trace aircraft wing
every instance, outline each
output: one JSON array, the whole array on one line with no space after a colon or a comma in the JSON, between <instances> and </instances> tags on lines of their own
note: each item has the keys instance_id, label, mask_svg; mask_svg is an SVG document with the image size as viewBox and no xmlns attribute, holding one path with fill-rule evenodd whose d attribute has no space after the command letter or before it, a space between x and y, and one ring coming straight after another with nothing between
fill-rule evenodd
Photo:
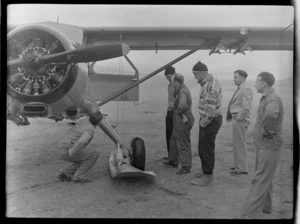
<instances>
[{"instance_id":1,"label":"aircraft wing","mask_svg":"<svg viewBox=\"0 0 300 224\"><path fill-rule=\"evenodd\" d=\"M60 23L48 22L42 22L42 23L53 27L61 31L76 42L83 45L97 45L111 43L126 43L130 48L130 50L189 50L194 48L207 41L202 47L203 50L211 50L220 43L228 46L235 47L235 43L241 45L246 43L253 50L293 50L294 24L284 27L84 27ZM7 30L9 31L16 26L9 25Z\"/></svg>"},{"instance_id":2,"label":"aircraft wing","mask_svg":"<svg viewBox=\"0 0 300 224\"><path fill-rule=\"evenodd\" d=\"M241 39L245 39L252 50L293 50L293 40L294 26L290 25L289 27L162 27L95 27L88 27L83 29L86 36L87 44L94 45L108 43L125 43L129 46L131 50L188 50L197 47L205 41L209 41L203 45L203 50L210 50L220 42L226 45L234 46L234 43L239 41Z\"/></svg>"}]
</instances>

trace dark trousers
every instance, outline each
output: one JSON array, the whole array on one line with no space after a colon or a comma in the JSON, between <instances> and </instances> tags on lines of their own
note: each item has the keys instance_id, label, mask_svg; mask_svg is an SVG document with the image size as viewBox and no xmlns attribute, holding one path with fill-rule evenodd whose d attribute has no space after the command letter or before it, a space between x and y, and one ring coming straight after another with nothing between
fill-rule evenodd
<instances>
[{"instance_id":1,"label":"dark trousers","mask_svg":"<svg viewBox=\"0 0 300 224\"><path fill-rule=\"evenodd\" d=\"M214 167L215 161L215 142L216 136L222 124L222 115L219 116L214 118L206 127L202 127L200 126L199 132L198 151L202 166L203 173L208 175L213 174Z\"/></svg>"},{"instance_id":2,"label":"dark trousers","mask_svg":"<svg viewBox=\"0 0 300 224\"><path fill-rule=\"evenodd\" d=\"M173 119L174 111L172 110L173 111L168 111L166 117L165 121L166 125L166 137L167 147L168 155L169 157L170 149L170 140L172 135L173 127Z\"/></svg>"}]
</instances>

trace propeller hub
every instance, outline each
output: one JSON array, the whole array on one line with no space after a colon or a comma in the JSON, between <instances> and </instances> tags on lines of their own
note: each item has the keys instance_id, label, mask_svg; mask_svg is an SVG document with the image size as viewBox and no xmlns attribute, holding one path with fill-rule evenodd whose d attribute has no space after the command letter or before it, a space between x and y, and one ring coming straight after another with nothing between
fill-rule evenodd
<instances>
[{"instance_id":1,"label":"propeller hub","mask_svg":"<svg viewBox=\"0 0 300 224\"><path fill-rule=\"evenodd\" d=\"M23 59L27 62L32 62L34 60L35 56L35 54L33 54L33 53L29 51L25 51L23 54Z\"/></svg>"}]
</instances>

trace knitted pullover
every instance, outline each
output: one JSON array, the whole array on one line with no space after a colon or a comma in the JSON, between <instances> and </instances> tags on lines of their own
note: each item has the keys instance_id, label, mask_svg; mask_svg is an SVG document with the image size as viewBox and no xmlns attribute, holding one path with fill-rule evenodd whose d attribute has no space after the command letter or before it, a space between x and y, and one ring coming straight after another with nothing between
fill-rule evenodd
<instances>
[{"instance_id":1,"label":"knitted pullover","mask_svg":"<svg viewBox=\"0 0 300 224\"><path fill-rule=\"evenodd\" d=\"M207 77L200 83L201 87L200 91L198 109L200 116L200 121L199 123L201 127L205 127L211 122L213 118L218 116L221 115L221 109L222 93L222 89L219 82L213 75L209 73Z\"/></svg>"}]
</instances>

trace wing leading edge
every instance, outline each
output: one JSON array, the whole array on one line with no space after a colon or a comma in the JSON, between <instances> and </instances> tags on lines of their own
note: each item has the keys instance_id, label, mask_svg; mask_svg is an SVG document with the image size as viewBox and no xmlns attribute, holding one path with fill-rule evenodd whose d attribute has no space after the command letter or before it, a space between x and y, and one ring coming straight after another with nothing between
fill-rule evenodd
<instances>
[{"instance_id":1,"label":"wing leading edge","mask_svg":"<svg viewBox=\"0 0 300 224\"><path fill-rule=\"evenodd\" d=\"M151 27L111 27L103 28L97 27L83 28L87 39L87 43L93 45L108 43L125 43L129 45L131 50L188 50L197 47L205 41L209 41L203 45L203 50L209 50L221 43L225 48L227 47L236 48L242 44L246 44L252 48L252 50L293 50L293 26L286 29L283 27L274 27L270 28L262 27L251 27L247 28L243 27L184 27L180 28L170 27L159 28Z\"/></svg>"},{"instance_id":2,"label":"wing leading edge","mask_svg":"<svg viewBox=\"0 0 300 224\"><path fill-rule=\"evenodd\" d=\"M293 44L294 32L294 25L292 24L286 27L83 27L60 23L46 22L43 23L59 30L66 34L70 39L83 45L95 45L117 43L126 43L130 48L130 50L187 50L194 49L203 43L202 50L211 50L211 53L218 53L219 49L242 49L249 46L253 50L283 50L292 51L294 46ZM206 41L208 42L203 44Z\"/></svg>"}]
</instances>

